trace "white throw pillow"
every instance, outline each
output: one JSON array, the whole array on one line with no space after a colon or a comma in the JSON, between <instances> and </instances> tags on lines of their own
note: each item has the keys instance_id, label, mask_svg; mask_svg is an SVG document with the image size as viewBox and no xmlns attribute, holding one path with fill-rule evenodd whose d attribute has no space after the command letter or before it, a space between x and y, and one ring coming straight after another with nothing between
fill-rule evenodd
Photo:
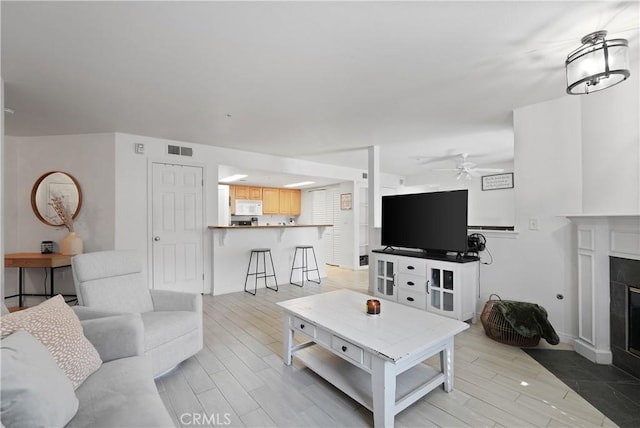
<instances>
[{"instance_id":1,"label":"white throw pillow","mask_svg":"<svg viewBox=\"0 0 640 428\"><path fill-rule=\"evenodd\" d=\"M58 295L34 307L11 313L0 318L0 330L2 338L19 330L25 330L42 343L50 352L58 365L72 382L74 389L78 387L87 377L99 368L102 362L97 351L84 335L82 326L77 316L65 302L62 296Z\"/></svg>"},{"instance_id":2,"label":"white throw pillow","mask_svg":"<svg viewBox=\"0 0 640 428\"><path fill-rule=\"evenodd\" d=\"M61 427L67 424L77 412L79 403L74 391L72 383L58 366L50 352L36 339L25 331L18 331L0 341L0 358L2 370L0 372L0 419L4 427Z\"/></svg>"}]
</instances>

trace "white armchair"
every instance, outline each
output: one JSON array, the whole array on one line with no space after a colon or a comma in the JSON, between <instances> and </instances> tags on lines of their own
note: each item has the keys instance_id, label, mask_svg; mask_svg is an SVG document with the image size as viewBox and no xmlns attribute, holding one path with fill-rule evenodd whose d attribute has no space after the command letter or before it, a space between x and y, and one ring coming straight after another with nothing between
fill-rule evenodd
<instances>
[{"instance_id":1,"label":"white armchair","mask_svg":"<svg viewBox=\"0 0 640 428\"><path fill-rule=\"evenodd\" d=\"M92 311L108 313L140 313L143 322L145 333L145 354L151 359L154 376L158 376L168 371L181 362L200 351L203 347L202 296L198 294L163 290L150 290L147 286L135 251L102 251L74 256L71 261L75 286L79 305L86 306Z\"/></svg>"}]
</instances>

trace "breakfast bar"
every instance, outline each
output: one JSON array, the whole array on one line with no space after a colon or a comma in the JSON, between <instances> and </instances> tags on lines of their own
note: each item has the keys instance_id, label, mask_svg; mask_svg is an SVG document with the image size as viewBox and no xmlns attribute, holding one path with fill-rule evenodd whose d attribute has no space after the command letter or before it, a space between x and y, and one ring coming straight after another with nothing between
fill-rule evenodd
<instances>
[{"instance_id":1,"label":"breakfast bar","mask_svg":"<svg viewBox=\"0 0 640 428\"><path fill-rule=\"evenodd\" d=\"M217 295L241 291L243 290L251 248L270 248L275 268L275 273L279 284L289 283L294 252L297 245L312 245L315 250L320 276L326 276L325 263L325 242L323 238L325 232L332 224L307 224L285 225L229 226L208 226L212 233L213 280L212 289L213 295ZM292 280L300 281L300 272L296 271ZM265 286L259 282L258 288Z\"/></svg>"}]
</instances>

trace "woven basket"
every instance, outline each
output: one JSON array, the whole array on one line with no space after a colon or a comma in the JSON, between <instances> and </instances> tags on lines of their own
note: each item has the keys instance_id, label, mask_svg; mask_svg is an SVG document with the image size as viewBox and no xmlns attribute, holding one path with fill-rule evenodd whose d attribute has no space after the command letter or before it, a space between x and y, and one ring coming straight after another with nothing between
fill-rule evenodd
<instances>
[{"instance_id":1,"label":"woven basket","mask_svg":"<svg viewBox=\"0 0 640 428\"><path fill-rule=\"evenodd\" d=\"M494 303L502 299L497 294L491 294L488 301L484 305L480 318L482 324L486 334L490 338L504 344L521 347L533 347L538 345L540 340L540 335L536 335L532 337L526 337L515 331L499 310L494 308ZM493 296L497 297L494 300Z\"/></svg>"}]
</instances>

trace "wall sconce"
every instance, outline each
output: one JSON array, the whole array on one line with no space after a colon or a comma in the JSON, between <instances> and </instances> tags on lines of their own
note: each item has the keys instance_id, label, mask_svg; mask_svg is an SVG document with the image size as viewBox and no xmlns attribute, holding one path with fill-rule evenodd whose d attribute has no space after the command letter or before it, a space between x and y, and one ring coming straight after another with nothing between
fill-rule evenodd
<instances>
[{"instance_id":1,"label":"wall sconce","mask_svg":"<svg viewBox=\"0 0 640 428\"><path fill-rule=\"evenodd\" d=\"M582 45L568 55L565 62L567 82L567 93L572 95L587 94L611 87L627 79L630 75L628 63L628 41L624 39L616 39L606 40L607 31L596 31L585 36L581 39Z\"/></svg>"}]
</instances>

